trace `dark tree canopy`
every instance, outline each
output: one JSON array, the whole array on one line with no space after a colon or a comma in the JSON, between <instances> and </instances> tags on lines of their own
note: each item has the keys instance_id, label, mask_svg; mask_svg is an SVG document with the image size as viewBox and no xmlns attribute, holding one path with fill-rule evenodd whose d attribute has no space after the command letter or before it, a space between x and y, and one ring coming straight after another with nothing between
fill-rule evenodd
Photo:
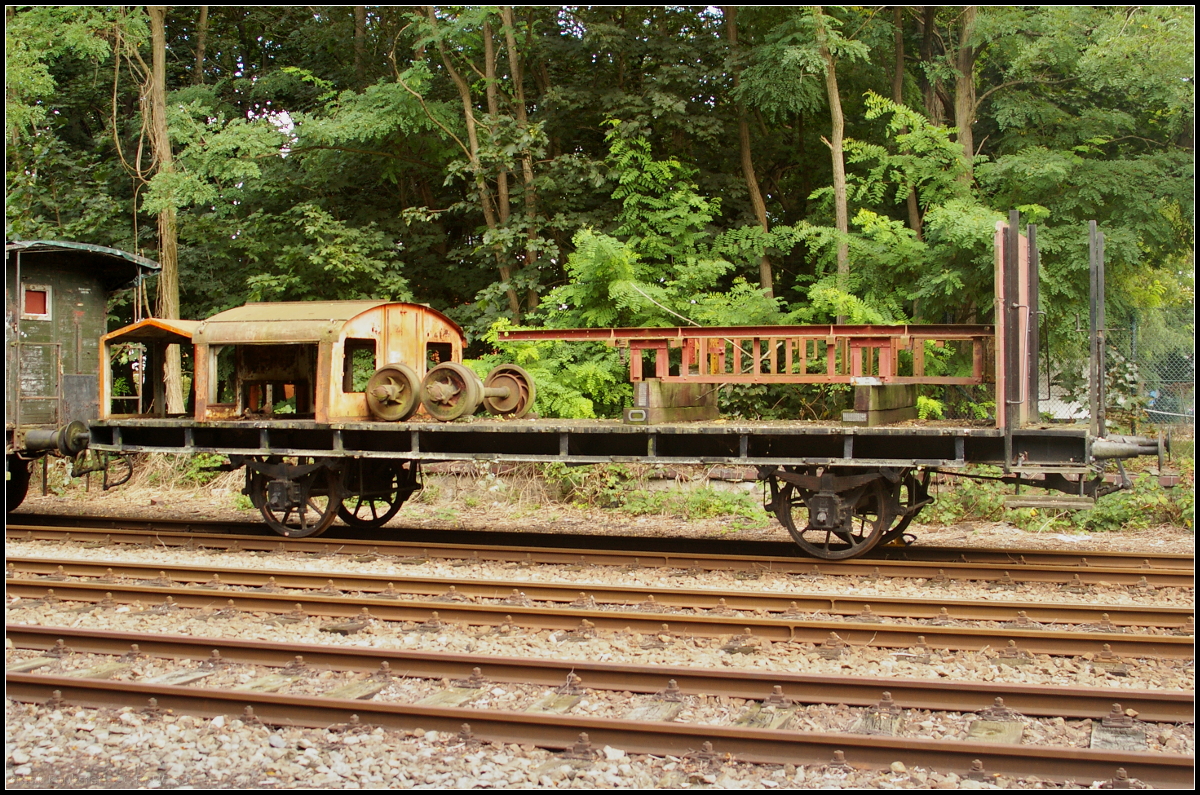
<instances>
[{"instance_id":1,"label":"dark tree canopy","mask_svg":"<svg viewBox=\"0 0 1200 795\"><path fill-rule=\"evenodd\" d=\"M724 323L855 321L987 322L992 312L992 228L1013 207L1040 228L1047 324L1067 330L1086 297L1086 222L1096 218L1107 235L1110 315L1162 324L1193 306L1194 196L1194 9L1190 7L743 7L251 7L170 7L166 15L168 116L173 168L157 168L140 97L150 61L150 25L144 9L10 6L6 12L7 236L72 239L157 255L159 213L174 211L177 225L182 317L201 317L248 300L380 297L424 301L458 319L478 342L494 323ZM844 118L845 200L838 201L830 143L834 110ZM838 248L845 249L849 275L838 275Z\"/></svg>"}]
</instances>

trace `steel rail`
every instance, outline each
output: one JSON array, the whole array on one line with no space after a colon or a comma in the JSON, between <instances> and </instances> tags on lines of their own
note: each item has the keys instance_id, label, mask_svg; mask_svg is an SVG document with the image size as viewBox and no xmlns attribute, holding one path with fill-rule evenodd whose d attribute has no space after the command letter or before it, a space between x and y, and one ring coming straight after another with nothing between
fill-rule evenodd
<instances>
[{"instance_id":1,"label":"steel rail","mask_svg":"<svg viewBox=\"0 0 1200 795\"><path fill-rule=\"evenodd\" d=\"M808 590L813 586L797 583L795 592L731 591L673 588L658 586L612 586L595 584L471 579L301 571L269 568L252 569L184 564L109 562L9 556L6 563L6 576L27 575L93 578L108 576L147 580L162 578L181 585L199 585L219 579L223 586L259 588L271 583L280 588L315 590L332 585L340 590L379 595L391 587L417 598L440 597L452 588L460 598L504 600L517 592L534 601L572 603L584 592L598 603L635 608L650 597L664 608L708 610L722 606L729 610L779 612L798 611L851 617L861 614L867 606L879 617L921 620L938 618L943 609L952 620L1016 621L1020 611L1031 621L1048 625L1069 624L1098 624L1105 615L1116 626L1182 627L1194 613L1194 608L979 600L826 594Z\"/></svg>"},{"instance_id":2,"label":"steel rail","mask_svg":"<svg viewBox=\"0 0 1200 795\"><path fill-rule=\"evenodd\" d=\"M989 771L1016 776L1036 775L1051 780L1092 781L1112 776L1120 766L1131 776L1159 787L1185 788L1194 776L1194 758L1178 755L1040 746L1023 746L918 738L799 732L663 722L650 722L492 710L429 707L388 702L336 699L317 696L282 695L140 683L132 690L129 683L32 674L6 674L7 697L24 702L45 702L57 694L65 703L94 707L144 707L154 697L158 707L202 716L245 715L248 706L259 721L275 725L322 727L355 723L409 730L420 728L455 734L467 723L475 737L495 742L528 744L551 748L572 747L583 731L595 746L612 746L634 753L684 755L711 741L715 753L751 762L782 764L827 764L836 750L843 750L850 764L884 767L899 759L907 765L965 772L979 758Z\"/></svg>"},{"instance_id":3,"label":"steel rail","mask_svg":"<svg viewBox=\"0 0 1200 795\"><path fill-rule=\"evenodd\" d=\"M676 633L706 637L740 634L748 630L760 640L824 643L834 632L851 646L912 648L924 637L929 646L941 649L978 651L1003 647L1011 640L1031 654L1074 655L1099 652L1104 644L1119 656L1188 659L1194 655L1193 637L1099 632L1060 632L1004 628L981 628L812 620L781 617L737 617L684 615L656 612L524 607L517 605L484 605L460 602L414 601L301 593L225 592L211 589L149 586L111 582L84 583L6 578L8 596L40 600L53 591L53 598L96 603L108 598L126 604L144 601L159 607L170 597L176 607L212 609L233 605L236 609L288 614L298 607L309 615L347 618L360 616L366 607L373 618L391 621L427 622L435 613L446 622L488 627L505 624L554 630L574 630L586 619L597 629L618 631L627 629L654 635L667 622Z\"/></svg>"},{"instance_id":4,"label":"steel rail","mask_svg":"<svg viewBox=\"0 0 1200 795\"><path fill-rule=\"evenodd\" d=\"M723 547L736 548L739 556L822 563L816 559L802 557L794 542L778 540L730 540L715 538L648 537L509 531L430 529L409 527L389 527L363 532L364 538L342 537L356 530L335 524L323 537L294 543L369 543L424 544L430 541L475 546L471 541L482 539L507 539L553 539L563 551L577 547L589 551L603 549L614 552L675 554L674 547L686 542L690 555L697 555L696 547L709 557L724 556ZM1018 548L911 546L878 546L861 566L884 561L934 562L1013 565L1092 566L1099 565L1120 568L1194 571L1194 558L1191 554L1146 552L1128 553L1099 550L1074 551ZM241 522L112 518L42 514L17 514L14 531L66 529L84 531L99 528L120 531L209 533L215 536L236 535L282 540L259 522ZM514 544L518 546L545 549L545 545ZM490 541L483 546L501 546ZM406 538L394 537L401 532Z\"/></svg>"},{"instance_id":5,"label":"steel rail","mask_svg":"<svg viewBox=\"0 0 1200 795\"><path fill-rule=\"evenodd\" d=\"M110 529L57 529L16 525L8 528L8 539L57 541L67 535L92 538L102 543L132 543L171 547L227 548L242 551L292 552L359 555L370 554L556 564L663 567L704 570L744 570L827 576L872 576L877 568L880 576L893 578L995 581L1006 571L1023 581L1058 583L1108 584L1137 585L1143 578L1154 587L1193 587L1195 578L1193 569L1141 567L1143 557L1133 556L1140 563L1123 566L1067 565L1032 565L1018 561L997 563L937 561L932 562L881 560L824 561L742 555L712 555L650 551L587 551L581 549L412 542L385 542L327 538L289 541L276 536L239 536L149 531L122 531ZM555 543L561 543L567 536L553 536Z\"/></svg>"},{"instance_id":6,"label":"steel rail","mask_svg":"<svg viewBox=\"0 0 1200 795\"><path fill-rule=\"evenodd\" d=\"M477 668L490 681L559 687L570 673L580 677L583 688L656 694L672 679L685 694L705 694L752 700L766 698L777 685L793 702L872 706L886 690L902 708L972 713L1003 697L1006 706L1024 715L1098 720L1108 714L1114 700L1138 713L1140 722L1188 722L1194 717L1195 693L1190 692L985 682L960 682L884 677L830 676L743 669L710 669L676 666L603 663L584 660L555 660L279 642L8 624L5 629L6 639L20 649L50 650L61 640L72 653L124 655L134 643L142 654L175 660L206 660L216 650L225 662L282 667L301 655L308 668L373 673L386 661L395 676L441 679L466 678Z\"/></svg>"}]
</instances>

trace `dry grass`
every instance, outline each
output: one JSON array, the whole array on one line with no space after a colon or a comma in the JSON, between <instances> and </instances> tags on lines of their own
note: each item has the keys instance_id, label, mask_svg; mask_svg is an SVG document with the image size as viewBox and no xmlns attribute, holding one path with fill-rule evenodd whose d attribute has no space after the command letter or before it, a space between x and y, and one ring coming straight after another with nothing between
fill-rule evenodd
<instances>
[{"instance_id":1,"label":"dry grass","mask_svg":"<svg viewBox=\"0 0 1200 795\"><path fill-rule=\"evenodd\" d=\"M155 454L138 454L130 457L134 466L133 474L128 482L118 488L127 499L134 501L156 499L172 496L216 496L239 494L244 484L244 471L210 473L203 471L202 466L216 462L215 456L203 458ZM102 491L103 474L97 473L78 478L70 477L70 461L58 458L47 458L47 481L49 493L66 499L87 499L92 493ZM37 495L42 493L42 467L39 461L31 467L30 495ZM119 465L114 465L112 477L118 476L121 471Z\"/></svg>"}]
</instances>

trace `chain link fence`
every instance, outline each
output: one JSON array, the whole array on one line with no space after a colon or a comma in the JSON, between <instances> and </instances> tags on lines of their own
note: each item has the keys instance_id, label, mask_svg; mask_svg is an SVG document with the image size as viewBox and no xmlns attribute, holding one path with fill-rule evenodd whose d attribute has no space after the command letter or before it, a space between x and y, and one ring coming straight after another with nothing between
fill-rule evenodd
<instances>
[{"instance_id":1,"label":"chain link fence","mask_svg":"<svg viewBox=\"0 0 1200 795\"><path fill-rule=\"evenodd\" d=\"M1195 324L1193 315L1143 324L1135 322L1108 328L1107 333L1106 372L1107 414L1109 418L1134 429L1146 426L1177 427L1189 437L1195 430ZM1055 340L1055 354L1042 360L1040 407L1044 420L1081 421L1089 418L1088 332L1071 334L1070 340Z\"/></svg>"}]
</instances>

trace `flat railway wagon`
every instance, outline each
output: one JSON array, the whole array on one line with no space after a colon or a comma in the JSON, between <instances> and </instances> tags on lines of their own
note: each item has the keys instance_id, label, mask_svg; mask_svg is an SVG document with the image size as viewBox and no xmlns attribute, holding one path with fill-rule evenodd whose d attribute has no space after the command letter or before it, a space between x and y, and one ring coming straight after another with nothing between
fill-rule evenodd
<instances>
[{"instance_id":1,"label":"flat railway wagon","mask_svg":"<svg viewBox=\"0 0 1200 795\"><path fill-rule=\"evenodd\" d=\"M246 492L273 530L290 538L318 535L339 516L353 527L381 527L419 487L419 467L426 462L465 460L582 464L638 462L668 465L714 464L755 466L769 496L766 505L806 553L825 560L857 557L902 536L917 514L929 503L931 474L984 463L1002 468L1004 482L1058 491L1054 497L1025 497L1013 504L1082 507L1126 484L1120 458L1163 453L1162 440L1105 435L1101 396L1094 397L1091 425L1038 424L1036 229L1019 236L1016 214L996 230L997 313L995 326L844 326L544 330L511 332L508 339L601 339L630 349L631 376L640 399L624 420L564 421L527 418L537 396L531 378L517 366L499 367L482 380L460 362L465 338L454 322L426 306L385 302L321 302L246 305L199 322L147 320L105 336L104 349L135 338L155 347L173 343L194 344L196 399L192 415L168 417L159 407L149 415L119 415L110 409L107 378L101 365L102 416L90 426L92 447L108 453L221 453L246 471ZM920 384L995 384L996 424L868 425L845 423L716 421L711 384L736 383L847 383L860 392L866 410ZM960 346L971 373L937 377L924 370L925 351ZM1102 293L1103 266L1098 235L1094 235L1094 298ZM1121 476L1111 484L1102 471L1114 459ZM1103 318L1093 313L1094 337L1102 337ZM493 418L470 417L482 402ZM661 423L663 405L680 409Z\"/></svg>"},{"instance_id":2,"label":"flat railway wagon","mask_svg":"<svg viewBox=\"0 0 1200 795\"><path fill-rule=\"evenodd\" d=\"M30 462L52 455L77 456L88 447L87 423L98 416L98 339L106 330L109 297L118 290L137 287L145 276L160 271L158 262L109 247L62 241L15 241L6 243L6 510L19 506L27 493Z\"/></svg>"}]
</instances>

